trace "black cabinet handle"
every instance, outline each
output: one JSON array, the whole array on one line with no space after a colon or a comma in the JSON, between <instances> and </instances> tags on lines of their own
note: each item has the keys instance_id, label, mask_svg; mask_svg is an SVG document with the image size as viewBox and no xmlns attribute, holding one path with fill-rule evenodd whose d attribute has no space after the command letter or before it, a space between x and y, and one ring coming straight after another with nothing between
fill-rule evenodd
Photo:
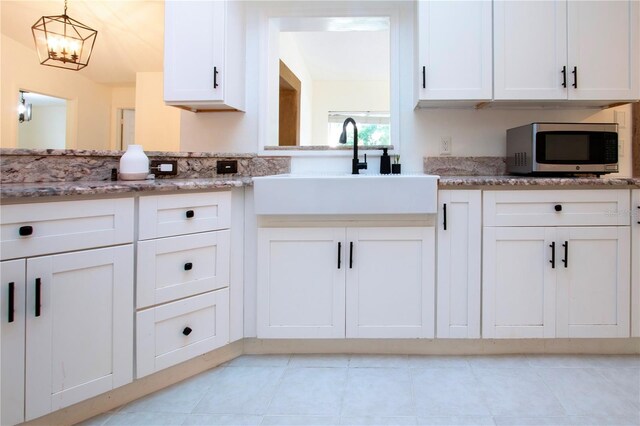
<instances>
[{"instance_id":1,"label":"black cabinet handle","mask_svg":"<svg viewBox=\"0 0 640 426\"><path fill-rule=\"evenodd\" d=\"M182 332L183 335L188 336L193 330L189 327L185 327Z\"/></svg>"},{"instance_id":2,"label":"black cabinet handle","mask_svg":"<svg viewBox=\"0 0 640 426\"><path fill-rule=\"evenodd\" d=\"M187 210L185 214L186 216L186 218L193 218L195 216L195 212L192 210Z\"/></svg>"},{"instance_id":3,"label":"black cabinet handle","mask_svg":"<svg viewBox=\"0 0 640 426\"><path fill-rule=\"evenodd\" d=\"M337 265L338 269L341 269L341 242L338 242L338 254Z\"/></svg>"},{"instance_id":4,"label":"black cabinet handle","mask_svg":"<svg viewBox=\"0 0 640 426\"><path fill-rule=\"evenodd\" d=\"M578 85L577 84L578 77L577 76L577 66L574 66L572 73L573 75L574 73L574 84L573 82L572 86L577 89Z\"/></svg>"},{"instance_id":5,"label":"black cabinet handle","mask_svg":"<svg viewBox=\"0 0 640 426\"><path fill-rule=\"evenodd\" d=\"M350 246L349 263L349 268L352 269L353 265L353 246L354 246L353 242L350 242Z\"/></svg>"},{"instance_id":6,"label":"black cabinet handle","mask_svg":"<svg viewBox=\"0 0 640 426\"><path fill-rule=\"evenodd\" d=\"M41 289L42 285L40 277L35 280L35 317L39 317L41 314Z\"/></svg>"},{"instance_id":7,"label":"black cabinet handle","mask_svg":"<svg viewBox=\"0 0 640 426\"><path fill-rule=\"evenodd\" d=\"M548 246L552 248L552 257L550 261L551 264L553 269L555 269L555 242L552 242L550 246Z\"/></svg>"},{"instance_id":8,"label":"black cabinet handle","mask_svg":"<svg viewBox=\"0 0 640 426\"><path fill-rule=\"evenodd\" d=\"M219 86L217 82L217 76L218 74L217 67L214 66L214 81L213 85L214 89L218 87Z\"/></svg>"},{"instance_id":9,"label":"black cabinet handle","mask_svg":"<svg viewBox=\"0 0 640 426\"><path fill-rule=\"evenodd\" d=\"M443 229L446 230L447 230L447 205L445 202L443 205Z\"/></svg>"},{"instance_id":10,"label":"black cabinet handle","mask_svg":"<svg viewBox=\"0 0 640 426\"><path fill-rule=\"evenodd\" d=\"M15 293L15 283L11 281L8 285L8 321L9 323L14 322L14 316L15 306L14 308L15 300L14 301Z\"/></svg>"},{"instance_id":11,"label":"black cabinet handle","mask_svg":"<svg viewBox=\"0 0 640 426\"><path fill-rule=\"evenodd\" d=\"M422 69L422 86L425 90L426 88L426 66L423 66Z\"/></svg>"},{"instance_id":12,"label":"black cabinet handle","mask_svg":"<svg viewBox=\"0 0 640 426\"><path fill-rule=\"evenodd\" d=\"M555 211L557 212L561 212L562 210L562 205L560 204L556 204L554 207Z\"/></svg>"},{"instance_id":13,"label":"black cabinet handle","mask_svg":"<svg viewBox=\"0 0 640 426\"><path fill-rule=\"evenodd\" d=\"M640 224L640 220L636 223ZM640 206L638 206L639 211L640 210ZM640 218L640 211L638 213Z\"/></svg>"},{"instance_id":14,"label":"black cabinet handle","mask_svg":"<svg viewBox=\"0 0 640 426\"><path fill-rule=\"evenodd\" d=\"M22 236L28 236L32 235L33 231L33 227L31 226L21 226L19 229L19 235Z\"/></svg>"},{"instance_id":15,"label":"black cabinet handle","mask_svg":"<svg viewBox=\"0 0 640 426\"><path fill-rule=\"evenodd\" d=\"M564 259L562 259L563 264L564 262L564 267L567 268L568 266L568 241L565 241L562 245L564 249Z\"/></svg>"},{"instance_id":16,"label":"black cabinet handle","mask_svg":"<svg viewBox=\"0 0 640 426\"><path fill-rule=\"evenodd\" d=\"M563 81L562 85L565 89L567 86L567 81L566 70L566 66L563 66L562 71L561 71L563 75Z\"/></svg>"},{"instance_id":17,"label":"black cabinet handle","mask_svg":"<svg viewBox=\"0 0 640 426\"><path fill-rule=\"evenodd\" d=\"M193 264L190 262L184 264L184 270L187 271L191 270L193 268Z\"/></svg>"}]
</instances>

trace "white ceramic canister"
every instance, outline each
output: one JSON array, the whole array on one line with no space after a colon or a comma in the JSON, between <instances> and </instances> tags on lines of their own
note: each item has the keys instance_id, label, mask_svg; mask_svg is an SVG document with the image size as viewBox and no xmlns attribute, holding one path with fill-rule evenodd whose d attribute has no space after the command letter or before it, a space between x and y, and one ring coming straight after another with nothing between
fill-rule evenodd
<instances>
[{"instance_id":1,"label":"white ceramic canister","mask_svg":"<svg viewBox=\"0 0 640 426\"><path fill-rule=\"evenodd\" d=\"M145 180L149 173L149 160L143 150L141 145L132 144L128 146L126 151L120 159L119 179L124 180Z\"/></svg>"}]
</instances>

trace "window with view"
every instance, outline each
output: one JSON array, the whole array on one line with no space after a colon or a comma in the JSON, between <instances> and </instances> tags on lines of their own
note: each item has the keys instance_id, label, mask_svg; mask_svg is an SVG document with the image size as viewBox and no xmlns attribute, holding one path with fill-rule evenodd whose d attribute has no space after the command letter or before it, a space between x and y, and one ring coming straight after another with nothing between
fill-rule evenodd
<instances>
[{"instance_id":1,"label":"window with view","mask_svg":"<svg viewBox=\"0 0 640 426\"><path fill-rule=\"evenodd\" d=\"M328 118L328 146L338 146L343 124L346 119L350 117L356 121L358 130L358 145L370 146L373 145L390 145L390 112L374 112L370 111L358 112L345 112L329 111ZM347 145L353 145L353 132L349 131L347 134Z\"/></svg>"}]
</instances>

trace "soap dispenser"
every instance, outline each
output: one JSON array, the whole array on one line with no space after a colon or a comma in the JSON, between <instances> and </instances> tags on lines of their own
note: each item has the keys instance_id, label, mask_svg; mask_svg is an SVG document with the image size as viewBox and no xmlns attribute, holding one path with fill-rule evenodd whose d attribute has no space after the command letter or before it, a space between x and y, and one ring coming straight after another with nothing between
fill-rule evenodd
<instances>
[{"instance_id":1,"label":"soap dispenser","mask_svg":"<svg viewBox=\"0 0 640 426\"><path fill-rule=\"evenodd\" d=\"M382 156L380 158L380 174L390 174L391 172L391 159L387 152L389 148L382 148L383 152Z\"/></svg>"}]
</instances>

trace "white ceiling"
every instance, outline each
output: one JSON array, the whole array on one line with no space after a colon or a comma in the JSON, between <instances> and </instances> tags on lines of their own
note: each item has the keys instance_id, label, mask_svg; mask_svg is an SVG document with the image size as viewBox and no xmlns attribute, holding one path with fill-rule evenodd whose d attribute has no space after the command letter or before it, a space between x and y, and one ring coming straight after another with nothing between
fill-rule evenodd
<instances>
[{"instance_id":1,"label":"white ceiling","mask_svg":"<svg viewBox=\"0 0 640 426\"><path fill-rule=\"evenodd\" d=\"M163 71L164 2L156 0L68 0L67 14L72 18L98 31L95 47L88 66L78 72L96 82L111 85L126 85L135 83L135 73L141 71ZM65 1L0 0L1 33L34 50L34 61L38 60L30 27L44 15L62 15Z\"/></svg>"},{"instance_id":2,"label":"white ceiling","mask_svg":"<svg viewBox=\"0 0 640 426\"><path fill-rule=\"evenodd\" d=\"M309 31L287 33L294 37L307 68L314 80L388 80L390 72L390 51L389 30L382 31L335 31L323 32Z\"/></svg>"}]
</instances>

